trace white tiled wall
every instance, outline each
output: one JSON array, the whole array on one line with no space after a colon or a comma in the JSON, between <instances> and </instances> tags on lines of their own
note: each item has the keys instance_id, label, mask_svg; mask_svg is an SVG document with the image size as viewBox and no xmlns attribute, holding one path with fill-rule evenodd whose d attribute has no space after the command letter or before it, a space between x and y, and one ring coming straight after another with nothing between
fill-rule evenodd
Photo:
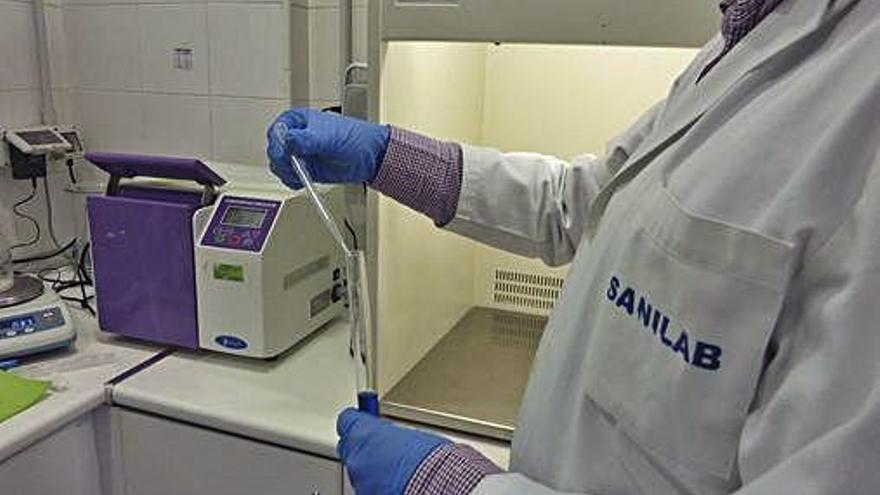
<instances>
[{"instance_id":1,"label":"white tiled wall","mask_svg":"<svg viewBox=\"0 0 880 495\"><path fill-rule=\"evenodd\" d=\"M32 4L27 2L0 0L0 126L14 127L30 125L39 122L39 80L36 45L33 24Z\"/></svg>"},{"instance_id":2,"label":"white tiled wall","mask_svg":"<svg viewBox=\"0 0 880 495\"><path fill-rule=\"evenodd\" d=\"M211 98L207 96L175 95L145 93L141 100L144 109L143 118L143 139L150 147L149 151L158 150L162 153L174 155L191 155L203 157L211 157ZM262 129L253 130L246 129L256 140L262 137ZM260 164L258 157L248 157L247 163Z\"/></svg>"},{"instance_id":3,"label":"white tiled wall","mask_svg":"<svg viewBox=\"0 0 880 495\"><path fill-rule=\"evenodd\" d=\"M289 97L288 23L282 4L208 4L208 15L210 30L210 59L211 89L213 94L232 96L250 96L279 99Z\"/></svg>"},{"instance_id":4,"label":"white tiled wall","mask_svg":"<svg viewBox=\"0 0 880 495\"><path fill-rule=\"evenodd\" d=\"M309 32L312 57L310 59L310 85L312 92L309 99L328 104L334 104L338 103L340 88L338 35L339 31L339 7L322 7L312 9Z\"/></svg>"},{"instance_id":5,"label":"white tiled wall","mask_svg":"<svg viewBox=\"0 0 880 495\"><path fill-rule=\"evenodd\" d=\"M288 106L286 101L281 100L214 97L211 105L212 137L212 156L223 157L224 161L235 163L248 163L250 157L261 156L265 153L265 130L268 123ZM254 139L250 130L255 130L259 135L258 139Z\"/></svg>"},{"instance_id":6,"label":"white tiled wall","mask_svg":"<svg viewBox=\"0 0 880 495\"><path fill-rule=\"evenodd\" d=\"M68 0L64 7L63 25L71 64L70 87L73 116L84 132L86 144L90 149L192 156L260 166L264 165L265 128L274 115L288 106L291 100L290 7L282 1L220 1L188 0L157 1L111 0ZM174 68L174 49L192 50L192 69Z\"/></svg>"},{"instance_id":7,"label":"white tiled wall","mask_svg":"<svg viewBox=\"0 0 880 495\"><path fill-rule=\"evenodd\" d=\"M300 60L307 68L308 78L299 91L294 86L294 104L305 104L318 107L339 105L341 91L339 45L339 2L335 0L291 0L296 25L296 17L299 12L307 13L307 32L293 32L293 46L304 43L309 45L308 56ZM353 50L356 61L365 62L367 58L367 0L354 0L353 5L353 35L354 45ZM301 55L294 53L294 65Z\"/></svg>"},{"instance_id":8,"label":"white tiled wall","mask_svg":"<svg viewBox=\"0 0 880 495\"><path fill-rule=\"evenodd\" d=\"M0 73L0 87L9 88L26 88L36 86L38 81L36 58L32 27L33 23L32 12L32 6L28 3L4 1L0 3L0 19L3 23L0 33L0 60L3 60L5 65Z\"/></svg>"},{"instance_id":9,"label":"white tiled wall","mask_svg":"<svg viewBox=\"0 0 880 495\"><path fill-rule=\"evenodd\" d=\"M40 85L33 14L32 1L0 0L0 127L11 128L31 126L40 122ZM30 182L8 180L9 169L0 168L0 232L13 238L15 243L20 239L29 239L33 232L33 227L25 221L13 219L10 209L13 203L28 196L31 190ZM56 206L56 218L62 219L69 210L63 200L60 189L64 184L54 176L49 179ZM25 212L39 219L46 218L42 190L38 189L36 201L21 208ZM59 8L56 4L47 6L47 25L58 19ZM24 255L49 247L44 241L33 249L16 251L16 256ZM5 150L0 149L0 155L5 155ZM0 156L0 161L5 161L5 156Z\"/></svg>"},{"instance_id":10,"label":"white tiled wall","mask_svg":"<svg viewBox=\"0 0 880 495\"><path fill-rule=\"evenodd\" d=\"M338 39L339 8L337 0L281 0L63 0L50 0L47 11L53 96L59 122L77 124L82 130L89 149L195 155L218 160L263 165L265 126L276 113L292 105L337 106L340 93ZM29 125L39 122L39 87L30 0L0 0L0 59L5 62L0 74L0 125ZM355 1L356 52L361 60L366 57L366 0ZM193 50L192 70L175 69L172 64L174 48Z\"/></svg>"},{"instance_id":11,"label":"white tiled wall","mask_svg":"<svg viewBox=\"0 0 880 495\"><path fill-rule=\"evenodd\" d=\"M166 93L209 94L208 30L208 9L206 4L180 4L176 5L144 5L138 9L138 24L146 30L140 38L140 58L143 68L143 87L146 91ZM194 58L192 70L180 70L173 67L170 55L175 48L193 49Z\"/></svg>"},{"instance_id":12,"label":"white tiled wall","mask_svg":"<svg viewBox=\"0 0 880 495\"><path fill-rule=\"evenodd\" d=\"M6 90L0 90L0 125L4 126L15 127L28 126L37 123L40 119L39 110L40 94L38 89L8 89Z\"/></svg>"},{"instance_id":13,"label":"white tiled wall","mask_svg":"<svg viewBox=\"0 0 880 495\"><path fill-rule=\"evenodd\" d=\"M91 6L73 5L64 7L63 22L68 41L67 54L73 63L72 80L73 86L80 89L95 90L118 90L137 91L141 89L141 66L139 58L139 40L140 28L138 20L138 7L133 5L113 5Z\"/></svg>"}]
</instances>

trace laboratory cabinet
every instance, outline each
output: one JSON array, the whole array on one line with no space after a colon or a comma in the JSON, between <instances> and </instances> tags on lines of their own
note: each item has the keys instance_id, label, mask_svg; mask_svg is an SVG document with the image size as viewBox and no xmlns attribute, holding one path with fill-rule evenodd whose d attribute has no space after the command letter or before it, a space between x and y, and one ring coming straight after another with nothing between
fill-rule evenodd
<instances>
[{"instance_id":1,"label":"laboratory cabinet","mask_svg":"<svg viewBox=\"0 0 880 495\"><path fill-rule=\"evenodd\" d=\"M106 472L103 468L98 441L102 436L99 431L101 424L94 419L99 414L89 413L65 425L29 447L0 463L0 495L48 495L53 494L76 495L106 495L107 491L102 486Z\"/></svg>"},{"instance_id":2,"label":"laboratory cabinet","mask_svg":"<svg viewBox=\"0 0 880 495\"><path fill-rule=\"evenodd\" d=\"M341 495L343 491L343 477L341 464L336 461L232 435L126 409L114 408L114 425L121 480L115 491L122 490L118 495L238 495L249 494L272 495Z\"/></svg>"}]
</instances>

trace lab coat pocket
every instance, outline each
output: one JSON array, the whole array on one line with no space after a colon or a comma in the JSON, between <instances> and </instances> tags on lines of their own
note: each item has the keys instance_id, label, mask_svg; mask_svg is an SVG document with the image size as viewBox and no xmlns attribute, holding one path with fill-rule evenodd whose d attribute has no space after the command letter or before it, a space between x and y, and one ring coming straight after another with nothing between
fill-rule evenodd
<instances>
[{"instance_id":1,"label":"lab coat pocket","mask_svg":"<svg viewBox=\"0 0 880 495\"><path fill-rule=\"evenodd\" d=\"M592 286L587 318L593 328L588 343L584 371L587 395L617 421L626 433L660 463L669 463L727 479L735 467L738 442L761 370L765 349L781 306L793 253L792 245L741 228L691 214L681 207L667 190L657 186L620 200L631 207L610 208L604 234L600 231L595 239L606 244L591 266L600 285Z\"/></svg>"}]
</instances>

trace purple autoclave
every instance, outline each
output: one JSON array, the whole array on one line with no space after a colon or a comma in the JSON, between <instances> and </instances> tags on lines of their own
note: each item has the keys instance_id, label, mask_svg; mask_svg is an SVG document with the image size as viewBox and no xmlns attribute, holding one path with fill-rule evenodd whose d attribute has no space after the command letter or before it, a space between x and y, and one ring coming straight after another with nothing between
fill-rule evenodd
<instances>
[{"instance_id":1,"label":"purple autoclave","mask_svg":"<svg viewBox=\"0 0 880 495\"><path fill-rule=\"evenodd\" d=\"M189 348L198 348L198 330L192 218L196 210L214 203L217 188L226 182L201 161L194 159L111 153L88 153L85 158L110 175L106 195L89 197L87 206L91 237L99 322L101 330L135 338ZM167 185L148 183L122 184L122 180L137 177L182 180L196 182L202 190L186 190Z\"/></svg>"}]
</instances>

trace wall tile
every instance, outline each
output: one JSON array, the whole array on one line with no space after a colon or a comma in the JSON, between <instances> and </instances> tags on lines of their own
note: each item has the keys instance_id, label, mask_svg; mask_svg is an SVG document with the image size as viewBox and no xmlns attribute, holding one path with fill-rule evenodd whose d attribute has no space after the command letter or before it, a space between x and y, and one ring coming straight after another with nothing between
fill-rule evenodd
<instances>
[{"instance_id":1,"label":"wall tile","mask_svg":"<svg viewBox=\"0 0 880 495\"><path fill-rule=\"evenodd\" d=\"M140 5L178 5L199 4L204 5L206 2L206 0L120 0L123 1L132 1ZM221 0L209 0L212 2ZM237 0L231 0L234 1L239 1Z\"/></svg>"},{"instance_id":2,"label":"wall tile","mask_svg":"<svg viewBox=\"0 0 880 495\"><path fill-rule=\"evenodd\" d=\"M189 156L209 158L211 150L211 131L210 98L205 96L191 96L143 94L144 112L143 128L144 146L152 153L168 155Z\"/></svg>"},{"instance_id":3,"label":"wall tile","mask_svg":"<svg viewBox=\"0 0 880 495\"><path fill-rule=\"evenodd\" d=\"M368 38L368 19L366 6L361 7L355 7L353 10L353 24L352 29L353 35L353 53L355 61L365 63L367 62Z\"/></svg>"},{"instance_id":4,"label":"wall tile","mask_svg":"<svg viewBox=\"0 0 880 495\"><path fill-rule=\"evenodd\" d=\"M39 80L36 47L33 28L32 6L24 3L5 2L0 4L0 90L7 89L21 89L39 87Z\"/></svg>"},{"instance_id":5,"label":"wall tile","mask_svg":"<svg viewBox=\"0 0 880 495\"><path fill-rule=\"evenodd\" d=\"M339 0L290 0L291 5L309 9L332 8L339 8ZM361 3L365 4L367 0L355 0L353 4L358 5Z\"/></svg>"},{"instance_id":6,"label":"wall tile","mask_svg":"<svg viewBox=\"0 0 880 495\"><path fill-rule=\"evenodd\" d=\"M211 94L223 96L246 96L272 98L287 98L289 94L289 84L284 72L289 66L287 34L288 22L287 11L283 4L208 4L208 23L210 50L210 70Z\"/></svg>"},{"instance_id":7,"label":"wall tile","mask_svg":"<svg viewBox=\"0 0 880 495\"><path fill-rule=\"evenodd\" d=\"M141 88L139 54L140 50L137 6L115 5L111 6L75 6L64 10L64 25L70 48L70 59L76 68L76 86L84 89L136 90Z\"/></svg>"},{"instance_id":8,"label":"wall tile","mask_svg":"<svg viewBox=\"0 0 880 495\"><path fill-rule=\"evenodd\" d=\"M64 8L75 6L85 5L92 6L111 5L128 4L133 5L146 2L140 0L55 0L62 4Z\"/></svg>"},{"instance_id":9,"label":"wall tile","mask_svg":"<svg viewBox=\"0 0 880 495\"><path fill-rule=\"evenodd\" d=\"M40 90L32 89L29 90L0 91L0 127L26 127L38 124L40 121Z\"/></svg>"},{"instance_id":10,"label":"wall tile","mask_svg":"<svg viewBox=\"0 0 880 495\"><path fill-rule=\"evenodd\" d=\"M212 157L215 161L262 166L266 165L266 130L275 117L289 106L285 100L259 100L215 97L212 101L213 143Z\"/></svg>"},{"instance_id":11,"label":"wall tile","mask_svg":"<svg viewBox=\"0 0 880 495\"><path fill-rule=\"evenodd\" d=\"M291 15L290 31L291 41L291 98L296 99L308 99L310 95L310 61L311 55L309 30L311 10L295 6L291 6Z\"/></svg>"},{"instance_id":12,"label":"wall tile","mask_svg":"<svg viewBox=\"0 0 880 495\"><path fill-rule=\"evenodd\" d=\"M57 121L60 124L75 124L73 112L73 105L72 101L71 90L65 89L53 89L52 94L53 101L56 113Z\"/></svg>"},{"instance_id":13,"label":"wall tile","mask_svg":"<svg viewBox=\"0 0 880 495\"><path fill-rule=\"evenodd\" d=\"M74 91L72 95L73 107L76 117L76 124L81 126L86 148L95 151L144 152L148 151L144 145L143 136L143 106L141 94L83 91Z\"/></svg>"},{"instance_id":14,"label":"wall tile","mask_svg":"<svg viewBox=\"0 0 880 495\"><path fill-rule=\"evenodd\" d=\"M48 46L52 87L58 89L62 89L70 87L70 67L68 61L68 46L67 37L64 30L62 8L55 6L47 6L46 13L46 24L48 39Z\"/></svg>"},{"instance_id":15,"label":"wall tile","mask_svg":"<svg viewBox=\"0 0 880 495\"><path fill-rule=\"evenodd\" d=\"M140 53L144 90L151 91L208 94L208 66L209 62L207 28L207 7L204 3L190 5L139 5L139 21L141 29ZM174 49L187 49L192 51L192 69L174 68Z\"/></svg>"},{"instance_id":16,"label":"wall tile","mask_svg":"<svg viewBox=\"0 0 880 495\"><path fill-rule=\"evenodd\" d=\"M312 16L310 28L310 46L311 50L310 61L310 71L311 99L334 100L339 98L340 90L339 59L339 45L338 41L339 25L339 9L318 9L312 11Z\"/></svg>"}]
</instances>

